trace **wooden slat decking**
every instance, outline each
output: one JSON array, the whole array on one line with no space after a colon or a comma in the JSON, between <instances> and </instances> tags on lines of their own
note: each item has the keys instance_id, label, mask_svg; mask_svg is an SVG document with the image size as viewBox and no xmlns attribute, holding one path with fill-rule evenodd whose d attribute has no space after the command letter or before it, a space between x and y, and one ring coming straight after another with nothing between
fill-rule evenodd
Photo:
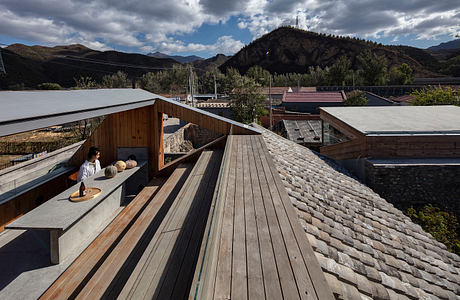
<instances>
[{"instance_id":1,"label":"wooden slat decking","mask_svg":"<svg viewBox=\"0 0 460 300\"><path fill-rule=\"evenodd\" d=\"M304 232L298 221L297 216L261 136L244 136L234 135L228 139L221 176L216 194L214 207L208 219L208 231L205 235L202 246L204 252L198 262L193 285L189 295L189 299L333 299L333 295Z\"/></svg>"},{"instance_id":2,"label":"wooden slat decking","mask_svg":"<svg viewBox=\"0 0 460 300\"><path fill-rule=\"evenodd\" d=\"M182 188L162 223L158 229L118 297L118 299L182 299L187 298L193 277L210 206L212 200L223 153L223 150L203 151L200 157L186 182Z\"/></svg>"}]
</instances>

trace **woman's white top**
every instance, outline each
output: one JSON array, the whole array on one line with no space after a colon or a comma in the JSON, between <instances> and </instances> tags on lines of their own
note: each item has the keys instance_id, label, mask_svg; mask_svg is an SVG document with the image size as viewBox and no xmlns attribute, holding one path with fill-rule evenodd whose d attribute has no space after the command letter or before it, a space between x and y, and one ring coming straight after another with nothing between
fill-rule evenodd
<instances>
[{"instance_id":1,"label":"woman's white top","mask_svg":"<svg viewBox=\"0 0 460 300\"><path fill-rule=\"evenodd\" d=\"M97 172L101 170L99 159L94 161L96 162L92 163L87 160L81 165L81 166L79 170L77 181L78 182L80 182L89 177L93 175Z\"/></svg>"}]
</instances>

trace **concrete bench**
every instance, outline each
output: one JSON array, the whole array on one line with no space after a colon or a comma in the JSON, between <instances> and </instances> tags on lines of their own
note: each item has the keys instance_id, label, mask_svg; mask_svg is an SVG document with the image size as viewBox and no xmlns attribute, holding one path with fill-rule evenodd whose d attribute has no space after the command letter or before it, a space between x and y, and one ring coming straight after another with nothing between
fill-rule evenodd
<instances>
[{"instance_id":1,"label":"concrete bench","mask_svg":"<svg viewBox=\"0 0 460 300\"><path fill-rule=\"evenodd\" d=\"M146 161L140 161L137 167L118 173L113 179L106 179L104 176L104 169L87 179L84 184L88 187L96 187L101 189L102 193L95 198L84 202L71 202L68 197L79 188L78 184L64 191L5 227L7 229L45 230L49 232L50 261L54 264L59 264L83 244L89 245L95 237L94 233L107 224L116 216L124 199L126 190L131 186L145 185L148 181L148 170ZM134 179L134 183L129 182Z\"/></svg>"}]
</instances>

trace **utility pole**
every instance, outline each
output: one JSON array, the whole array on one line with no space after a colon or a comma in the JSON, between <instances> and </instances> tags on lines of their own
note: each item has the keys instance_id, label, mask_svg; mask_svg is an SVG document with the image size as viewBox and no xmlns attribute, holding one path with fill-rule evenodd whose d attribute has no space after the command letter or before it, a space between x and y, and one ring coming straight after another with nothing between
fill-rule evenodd
<instances>
[{"instance_id":1,"label":"utility pole","mask_svg":"<svg viewBox=\"0 0 460 300\"><path fill-rule=\"evenodd\" d=\"M272 132L273 127L273 123L272 106L272 100L271 93L272 77L270 73L269 80L269 98L270 108L269 112L270 124L270 129Z\"/></svg>"},{"instance_id":2,"label":"utility pole","mask_svg":"<svg viewBox=\"0 0 460 300\"><path fill-rule=\"evenodd\" d=\"M215 71L213 75L214 81L214 96L216 100L217 98L217 87L216 80L216 76Z\"/></svg>"},{"instance_id":3,"label":"utility pole","mask_svg":"<svg viewBox=\"0 0 460 300\"><path fill-rule=\"evenodd\" d=\"M5 74L6 76L6 72L2 57L1 50L0 51L0 72Z\"/></svg>"},{"instance_id":4,"label":"utility pole","mask_svg":"<svg viewBox=\"0 0 460 300\"><path fill-rule=\"evenodd\" d=\"M191 104L192 108L194 106L193 85L194 81L193 74L192 66L190 66L189 84L189 88L190 92L192 105Z\"/></svg>"}]
</instances>

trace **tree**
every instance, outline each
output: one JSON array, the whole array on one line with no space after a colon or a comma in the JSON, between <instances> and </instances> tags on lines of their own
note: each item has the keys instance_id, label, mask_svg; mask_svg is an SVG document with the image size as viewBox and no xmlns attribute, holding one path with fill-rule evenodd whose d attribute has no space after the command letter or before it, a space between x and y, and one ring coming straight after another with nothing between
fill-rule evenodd
<instances>
[{"instance_id":1,"label":"tree","mask_svg":"<svg viewBox=\"0 0 460 300\"><path fill-rule=\"evenodd\" d=\"M218 93L222 93L223 91L223 87L225 79L225 75L221 73L218 69L216 69L212 71L207 71L206 73L199 77L199 83L200 91L203 93L209 93L213 94L214 92L214 75L216 79L216 84Z\"/></svg>"},{"instance_id":2,"label":"tree","mask_svg":"<svg viewBox=\"0 0 460 300\"><path fill-rule=\"evenodd\" d=\"M345 80L347 76L347 75L350 71L351 63L349 59L345 56L340 56L335 62L329 69L328 75L329 79L329 82L333 85L341 86L345 85Z\"/></svg>"},{"instance_id":3,"label":"tree","mask_svg":"<svg viewBox=\"0 0 460 300\"><path fill-rule=\"evenodd\" d=\"M412 83L413 79L412 75L413 71L411 67L408 64L404 63L400 65L401 66L391 68L390 72L389 73L389 82L390 84L399 85L404 85Z\"/></svg>"},{"instance_id":4,"label":"tree","mask_svg":"<svg viewBox=\"0 0 460 300\"><path fill-rule=\"evenodd\" d=\"M227 68L225 77L223 81L223 89L224 93L228 94L232 93L234 88L240 84L243 80L243 77L236 68Z\"/></svg>"},{"instance_id":5,"label":"tree","mask_svg":"<svg viewBox=\"0 0 460 300\"><path fill-rule=\"evenodd\" d=\"M460 241L457 232L459 225L457 219L453 213L442 211L438 208L428 204L418 211L412 207L408 209L407 214L414 222L422 226L422 228L433 236L436 240L445 244L449 251L460 254Z\"/></svg>"},{"instance_id":6,"label":"tree","mask_svg":"<svg viewBox=\"0 0 460 300\"><path fill-rule=\"evenodd\" d=\"M104 120L105 116L100 116L102 117L97 117L89 119L80 120L75 122L72 127L72 132L77 141L86 140L102 122Z\"/></svg>"},{"instance_id":7,"label":"tree","mask_svg":"<svg viewBox=\"0 0 460 300\"><path fill-rule=\"evenodd\" d=\"M75 84L75 88L78 89L86 89L95 88L97 87L97 83L91 77L87 76L87 77L82 76L79 78L74 78Z\"/></svg>"},{"instance_id":8,"label":"tree","mask_svg":"<svg viewBox=\"0 0 460 300\"><path fill-rule=\"evenodd\" d=\"M124 88L129 87L131 86L131 82L128 78L127 74L121 71L119 71L116 73L111 75L107 75L103 76L102 81L102 86L106 88Z\"/></svg>"},{"instance_id":9,"label":"tree","mask_svg":"<svg viewBox=\"0 0 460 300\"><path fill-rule=\"evenodd\" d=\"M357 58L359 67L360 67L361 75L363 79L365 85L384 85L386 81L386 75L387 75L385 59L373 53L369 50L365 50L364 52L360 54Z\"/></svg>"},{"instance_id":10,"label":"tree","mask_svg":"<svg viewBox=\"0 0 460 300\"><path fill-rule=\"evenodd\" d=\"M63 88L57 83L40 83L42 84L38 84L37 87L40 90L60 90Z\"/></svg>"},{"instance_id":11,"label":"tree","mask_svg":"<svg viewBox=\"0 0 460 300\"><path fill-rule=\"evenodd\" d=\"M162 92L162 88L161 87L159 78L158 73L155 73L150 72L143 74L143 75L140 80L140 87L151 92L156 93Z\"/></svg>"},{"instance_id":12,"label":"tree","mask_svg":"<svg viewBox=\"0 0 460 300\"><path fill-rule=\"evenodd\" d=\"M231 96L229 105L233 113L236 120L240 122L248 124L253 122L257 120L262 115L266 114L266 110L264 109L265 97L261 92L261 88L259 84L256 83L254 79L250 78L241 77L236 79L233 86L234 86L233 92Z\"/></svg>"},{"instance_id":13,"label":"tree","mask_svg":"<svg viewBox=\"0 0 460 300\"><path fill-rule=\"evenodd\" d=\"M422 106L437 105L455 105L460 106L460 93L448 86L444 87L439 86L435 87L430 87L415 91L411 94L414 98L410 105Z\"/></svg>"},{"instance_id":14,"label":"tree","mask_svg":"<svg viewBox=\"0 0 460 300\"><path fill-rule=\"evenodd\" d=\"M366 97L365 96L365 92L358 90L354 90L352 91L347 93L346 96L346 100L344 101L344 105L349 106L366 106L368 103L368 101Z\"/></svg>"},{"instance_id":15,"label":"tree","mask_svg":"<svg viewBox=\"0 0 460 300\"><path fill-rule=\"evenodd\" d=\"M308 68L308 72L306 77L307 85L310 86L315 86L328 85L329 83L328 77L329 68L322 69L322 68L318 66L315 68L311 66Z\"/></svg>"},{"instance_id":16,"label":"tree","mask_svg":"<svg viewBox=\"0 0 460 300\"><path fill-rule=\"evenodd\" d=\"M245 75L250 78L254 79L256 83L260 84L262 86L269 86L270 82L270 78L271 76L270 72L264 69L258 65L250 67Z\"/></svg>"}]
</instances>

